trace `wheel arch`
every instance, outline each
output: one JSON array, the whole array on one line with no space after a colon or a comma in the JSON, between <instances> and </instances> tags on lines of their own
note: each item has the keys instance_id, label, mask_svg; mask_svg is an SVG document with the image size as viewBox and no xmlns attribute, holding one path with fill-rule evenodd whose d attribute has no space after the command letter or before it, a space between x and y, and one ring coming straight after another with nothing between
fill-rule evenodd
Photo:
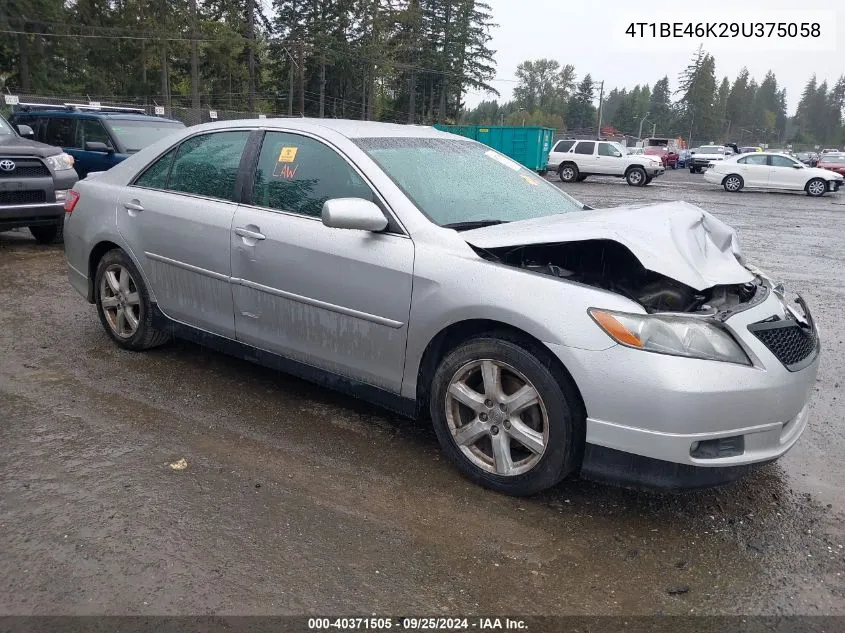
<instances>
[{"instance_id":1,"label":"wheel arch","mask_svg":"<svg viewBox=\"0 0 845 633\"><path fill-rule=\"evenodd\" d=\"M626 176L633 170L638 168L644 172L646 171L646 170L645 166L637 163L629 165L625 170L624 175L625 176Z\"/></svg>"},{"instance_id":2,"label":"wheel arch","mask_svg":"<svg viewBox=\"0 0 845 633\"><path fill-rule=\"evenodd\" d=\"M586 408L580 390L572 375L559 358L540 340L522 329L501 321L488 319L468 319L453 323L443 328L431 339L423 352L417 371L416 384L416 418L425 418L428 407L432 379L437 368L443 358L460 344L472 338L485 334L495 334L500 338L515 343L536 356L545 364L559 382L568 382L576 395L581 412L585 414Z\"/></svg>"},{"instance_id":3,"label":"wheel arch","mask_svg":"<svg viewBox=\"0 0 845 633\"><path fill-rule=\"evenodd\" d=\"M106 253L114 249L118 249L124 252L130 259L138 270L142 280L145 285L151 301L156 302L155 294L152 287L147 278L145 272L130 249L125 245L108 236L104 236L93 246L88 255L86 272L88 280L87 293L87 299L90 303L94 303L94 286L96 273L99 262Z\"/></svg>"}]
</instances>

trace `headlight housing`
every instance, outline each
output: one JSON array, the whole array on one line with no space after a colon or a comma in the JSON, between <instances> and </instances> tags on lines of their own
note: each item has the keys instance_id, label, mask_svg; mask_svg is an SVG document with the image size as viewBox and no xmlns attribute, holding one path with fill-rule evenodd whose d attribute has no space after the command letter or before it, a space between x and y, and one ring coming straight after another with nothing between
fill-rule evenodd
<instances>
[{"instance_id":1,"label":"headlight housing","mask_svg":"<svg viewBox=\"0 0 845 633\"><path fill-rule=\"evenodd\" d=\"M59 171L72 169L74 165L74 157L66 153L61 153L56 155L46 157L45 161L49 167L55 171Z\"/></svg>"},{"instance_id":2,"label":"headlight housing","mask_svg":"<svg viewBox=\"0 0 845 633\"><path fill-rule=\"evenodd\" d=\"M691 358L720 361L746 365L752 364L746 353L732 336L724 329L713 323L702 319L673 316L632 314L591 308L589 312L594 321L616 342L625 346L652 352Z\"/></svg>"}]
</instances>

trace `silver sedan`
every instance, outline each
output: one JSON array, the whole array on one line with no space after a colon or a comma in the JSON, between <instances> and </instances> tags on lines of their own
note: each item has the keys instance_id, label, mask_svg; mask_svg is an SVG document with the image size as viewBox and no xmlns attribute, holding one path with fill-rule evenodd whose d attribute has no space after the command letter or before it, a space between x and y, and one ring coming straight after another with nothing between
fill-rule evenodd
<instances>
[{"instance_id":1,"label":"silver sedan","mask_svg":"<svg viewBox=\"0 0 845 633\"><path fill-rule=\"evenodd\" d=\"M734 479L754 466L782 456L804 431L821 346L807 306L742 259L734 232L707 212L683 203L605 210L588 209L540 177L482 144L424 127L337 120L282 119L226 122L187 128L143 150L106 172L91 174L76 185L66 204L65 243L70 281L96 307L104 329L119 347L142 351L180 336L314 381L414 417L430 417L445 453L472 480L499 491L524 496L548 488L570 474L653 487L706 486Z\"/></svg>"}]
</instances>

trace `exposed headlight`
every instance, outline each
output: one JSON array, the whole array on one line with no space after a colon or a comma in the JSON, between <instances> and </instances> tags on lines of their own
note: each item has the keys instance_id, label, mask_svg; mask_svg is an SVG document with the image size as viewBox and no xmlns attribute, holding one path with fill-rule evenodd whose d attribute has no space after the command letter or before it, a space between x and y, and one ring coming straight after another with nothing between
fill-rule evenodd
<instances>
[{"instance_id":1,"label":"exposed headlight","mask_svg":"<svg viewBox=\"0 0 845 633\"><path fill-rule=\"evenodd\" d=\"M55 171L59 171L63 170L72 169L74 165L74 157L65 153L61 153L56 155L50 156L45 158L45 161L49 167Z\"/></svg>"},{"instance_id":2,"label":"exposed headlight","mask_svg":"<svg viewBox=\"0 0 845 633\"><path fill-rule=\"evenodd\" d=\"M685 357L728 362L747 365L751 365L749 358L733 337L719 326L704 320L672 316L650 315L641 315L601 310L593 308L588 311L598 325L615 341L625 346L652 352Z\"/></svg>"}]
</instances>

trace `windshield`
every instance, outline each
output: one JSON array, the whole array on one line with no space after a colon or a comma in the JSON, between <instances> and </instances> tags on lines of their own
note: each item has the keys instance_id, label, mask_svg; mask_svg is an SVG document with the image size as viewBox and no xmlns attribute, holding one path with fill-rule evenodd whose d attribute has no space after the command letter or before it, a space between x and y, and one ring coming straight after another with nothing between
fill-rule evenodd
<instances>
[{"instance_id":1,"label":"windshield","mask_svg":"<svg viewBox=\"0 0 845 633\"><path fill-rule=\"evenodd\" d=\"M725 153L725 148L721 146L701 146L698 151L701 153Z\"/></svg>"},{"instance_id":2,"label":"windshield","mask_svg":"<svg viewBox=\"0 0 845 633\"><path fill-rule=\"evenodd\" d=\"M438 138L381 137L353 139L387 174L431 221L441 226L454 224L511 222L582 210L584 206L541 177L508 158L475 141Z\"/></svg>"},{"instance_id":3,"label":"windshield","mask_svg":"<svg viewBox=\"0 0 845 633\"><path fill-rule=\"evenodd\" d=\"M15 133L10 124L0 115L0 135L14 135Z\"/></svg>"},{"instance_id":4,"label":"windshield","mask_svg":"<svg viewBox=\"0 0 845 633\"><path fill-rule=\"evenodd\" d=\"M108 121L111 130L125 147L127 152L135 152L185 127L182 123L174 121L168 121L152 120L148 121L138 120L118 120Z\"/></svg>"},{"instance_id":5,"label":"windshield","mask_svg":"<svg viewBox=\"0 0 845 633\"><path fill-rule=\"evenodd\" d=\"M845 155L828 155L823 158L821 162L826 163L841 163L845 164Z\"/></svg>"}]
</instances>

